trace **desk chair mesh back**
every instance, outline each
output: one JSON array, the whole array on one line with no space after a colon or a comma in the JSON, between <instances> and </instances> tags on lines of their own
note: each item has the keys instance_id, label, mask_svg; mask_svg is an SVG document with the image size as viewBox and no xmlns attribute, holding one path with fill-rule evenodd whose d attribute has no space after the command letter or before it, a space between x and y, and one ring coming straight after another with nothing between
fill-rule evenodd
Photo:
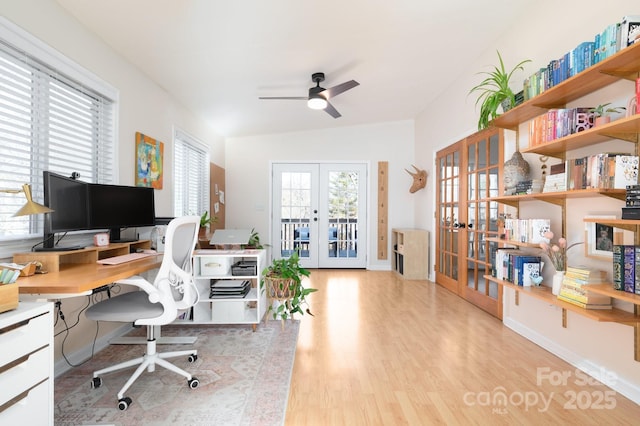
<instances>
[{"instance_id":1,"label":"desk chair mesh back","mask_svg":"<svg viewBox=\"0 0 640 426\"><path fill-rule=\"evenodd\" d=\"M104 300L93 305L86 312L86 318L98 321L131 322L136 325L145 325L147 329L146 353L141 357L134 359L94 372L91 387L101 387L102 381L99 375L138 365L139 366L118 393L118 407L122 410L126 410L133 400L123 395L127 390L144 371L153 372L156 364L186 377L190 388L195 388L200 383L192 375L164 359L187 355L190 362L197 360L197 350L191 350L157 353L154 327L169 324L175 320L179 310L191 308L198 300L198 294L192 278L192 253L197 242L200 219L197 215L173 219L168 225L165 237L165 250L162 263L153 284L138 275L117 282L140 287L141 291L133 291Z\"/></svg>"}]
</instances>

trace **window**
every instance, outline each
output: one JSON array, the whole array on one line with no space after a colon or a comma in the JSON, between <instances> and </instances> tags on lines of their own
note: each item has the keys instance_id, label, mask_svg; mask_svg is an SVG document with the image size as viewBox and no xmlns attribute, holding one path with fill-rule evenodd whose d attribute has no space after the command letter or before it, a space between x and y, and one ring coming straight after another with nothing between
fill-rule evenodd
<instances>
[{"instance_id":1,"label":"window","mask_svg":"<svg viewBox=\"0 0 640 426\"><path fill-rule=\"evenodd\" d=\"M174 135L174 213L176 217L195 214L200 215L209 209L209 155L208 148L203 144L181 130L176 130ZM213 218L214 213L210 212Z\"/></svg>"},{"instance_id":2,"label":"window","mask_svg":"<svg viewBox=\"0 0 640 426\"><path fill-rule=\"evenodd\" d=\"M84 182L112 183L114 179L114 101L86 83L93 77L59 54L3 19L0 23L0 189L19 189L25 183L31 183L34 200L41 203L43 199L43 171L48 170L65 175L78 172ZM11 217L26 201L23 194L0 194L0 239L8 240L42 235L43 215ZM71 70L71 74L84 75L86 81L69 76L64 69ZM47 64L38 58L47 57Z\"/></svg>"}]
</instances>

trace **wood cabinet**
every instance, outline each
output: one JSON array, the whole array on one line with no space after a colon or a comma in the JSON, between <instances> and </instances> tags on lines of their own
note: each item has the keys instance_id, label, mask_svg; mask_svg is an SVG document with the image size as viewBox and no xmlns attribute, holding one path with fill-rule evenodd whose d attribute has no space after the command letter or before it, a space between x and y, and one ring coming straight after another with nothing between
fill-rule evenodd
<instances>
[{"instance_id":1,"label":"wood cabinet","mask_svg":"<svg viewBox=\"0 0 640 426\"><path fill-rule=\"evenodd\" d=\"M428 275L429 243L429 236L428 231L420 229L410 229L392 229L392 246L393 252L392 263L392 267L395 272L407 279L427 279Z\"/></svg>"},{"instance_id":2,"label":"wood cabinet","mask_svg":"<svg viewBox=\"0 0 640 426\"><path fill-rule=\"evenodd\" d=\"M515 130L522 124L550 108L561 107L570 102L622 79L634 80L640 77L640 43L621 50L616 54L515 108L507 112L493 122L498 127ZM640 305L640 297L613 290L611 284L589 285L590 290L634 304L634 313L617 309L598 311L585 309L563 302L552 295L548 287L523 288L490 276L485 277L515 291L515 304L519 302L519 295L523 294L540 299L562 308L563 326L566 326L566 312L571 311L596 321L621 323L634 326L636 343L640 341L640 317L637 313ZM634 144L633 149L637 154L640 131L640 114L631 116L542 144L522 149L521 152L552 156L564 159L567 152L607 141L611 139L620 139ZM625 190L617 189L582 189L569 191L512 196L495 197L493 200L519 209L523 201L538 200L561 206L564 211L566 199L605 196L621 200L625 200ZM599 222L609 222L613 226L638 232L640 221L618 220L607 221L600 218ZM640 345L635 345L635 359L640 362ZM512 245L521 246L517 243L506 242Z\"/></svg>"},{"instance_id":3,"label":"wood cabinet","mask_svg":"<svg viewBox=\"0 0 640 426\"><path fill-rule=\"evenodd\" d=\"M27 424L32 425L53 425L54 388L53 359L53 322L52 303L32 302L21 302L16 309L0 314L0 383L0 424L7 425Z\"/></svg>"},{"instance_id":4,"label":"wood cabinet","mask_svg":"<svg viewBox=\"0 0 640 426\"><path fill-rule=\"evenodd\" d=\"M254 331L264 316L267 308L266 293L261 289L260 275L266 264L266 251L257 249L237 250L212 250L207 249L195 251L193 259L193 268L196 285L201 299L190 311L185 313L176 323L210 324L252 324ZM241 297L231 291L228 296L212 294L211 285L217 281L222 281L235 288L235 282L239 286L245 281L250 281L250 291Z\"/></svg>"}]
</instances>

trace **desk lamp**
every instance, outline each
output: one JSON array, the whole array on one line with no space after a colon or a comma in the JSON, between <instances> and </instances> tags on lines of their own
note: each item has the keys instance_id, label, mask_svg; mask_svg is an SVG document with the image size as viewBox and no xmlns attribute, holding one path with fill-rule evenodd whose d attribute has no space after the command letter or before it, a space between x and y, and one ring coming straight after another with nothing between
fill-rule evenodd
<instances>
[{"instance_id":1,"label":"desk lamp","mask_svg":"<svg viewBox=\"0 0 640 426\"><path fill-rule=\"evenodd\" d=\"M43 205L34 202L32 198L31 187L29 184L23 184L22 189L0 189L0 193L19 193L23 192L27 201L25 205L21 208L13 215L14 217L19 216L39 214L52 212L55 211Z\"/></svg>"}]
</instances>

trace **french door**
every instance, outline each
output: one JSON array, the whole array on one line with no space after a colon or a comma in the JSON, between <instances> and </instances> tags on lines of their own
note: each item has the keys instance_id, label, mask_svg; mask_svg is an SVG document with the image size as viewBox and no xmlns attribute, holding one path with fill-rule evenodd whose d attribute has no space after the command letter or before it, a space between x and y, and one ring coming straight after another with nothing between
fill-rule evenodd
<instances>
[{"instance_id":1,"label":"french door","mask_svg":"<svg viewBox=\"0 0 640 426\"><path fill-rule=\"evenodd\" d=\"M274 247L272 251L274 258L288 257L294 252L298 252L302 265L307 268L366 268L367 226L366 208L367 204L367 164L321 163L274 163L272 167L272 240Z\"/></svg>"},{"instance_id":2,"label":"french door","mask_svg":"<svg viewBox=\"0 0 640 426\"><path fill-rule=\"evenodd\" d=\"M489 198L499 196L500 186L499 176L503 162L503 131L491 128L470 136L437 153L437 197L438 201L436 235L436 282L497 317L502 319L502 288L494 282L488 280L483 277L490 274L491 259L497 247L499 204Z\"/></svg>"}]
</instances>

